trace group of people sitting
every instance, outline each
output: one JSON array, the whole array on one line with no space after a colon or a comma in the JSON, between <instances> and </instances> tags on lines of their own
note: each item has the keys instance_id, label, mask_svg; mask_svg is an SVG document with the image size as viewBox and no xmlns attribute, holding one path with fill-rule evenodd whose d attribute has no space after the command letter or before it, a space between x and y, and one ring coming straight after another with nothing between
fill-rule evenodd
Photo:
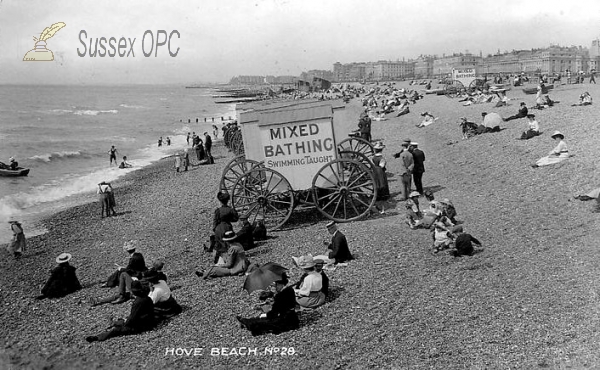
<instances>
[{"instance_id":1,"label":"group of people sitting","mask_svg":"<svg viewBox=\"0 0 600 370\"><path fill-rule=\"evenodd\" d=\"M452 202L447 199L440 201L436 201L432 191L428 190L423 193L429 204L425 209L420 209L419 202L420 194L415 191L411 192L405 204L406 210L406 222L411 229L430 229L432 237L432 245L433 253L436 254L444 250L448 250L450 254L456 257L473 254L474 252L479 251L482 246L480 242L469 234L463 232L463 226L458 224L456 218L456 211ZM477 245L478 249L473 248L473 243Z\"/></svg>"},{"instance_id":2,"label":"group of people sitting","mask_svg":"<svg viewBox=\"0 0 600 370\"><path fill-rule=\"evenodd\" d=\"M493 112L488 114L487 112L482 112L482 123L478 124L468 121L467 117L461 117L459 124L462 134L462 140L468 139L476 135L493 132L499 132L500 130L499 122L502 120L498 114Z\"/></svg>"},{"instance_id":3,"label":"group of people sitting","mask_svg":"<svg viewBox=\"0 0 600 370\"><path fill-rule=\"evenodd\" d=\"M301 269L303 273L298 282L288 286L289 280L285 273L271 285L275 292L266 289L258 298L263 302L255 308L263 312L259 317L249 318L236 317L241 327L250 331L253 336L270 333L276 334L300 328L300 323L297 311L315 309L326 303L326 299L329 294L329 278L323 269L325 265L344 264L353 259L345 235L339 230L334 222L329 222L326 229L332 236L331 242L324 242L329 250L328 254L314 257L310 254L299 257L292 257L295 266Z\"/></svg>"},{"instance_id":4,"label":"group of people sitting","mask_svg":"<svg viewBox=\"0 0 600 370\"><path fill-rule=\"evenodd\" d=\"M571 105L574 106L584 106L591 105L592 103L592 98L589 92L585 92L581 94L577 103Z\"/></svg>"}]
</instances>

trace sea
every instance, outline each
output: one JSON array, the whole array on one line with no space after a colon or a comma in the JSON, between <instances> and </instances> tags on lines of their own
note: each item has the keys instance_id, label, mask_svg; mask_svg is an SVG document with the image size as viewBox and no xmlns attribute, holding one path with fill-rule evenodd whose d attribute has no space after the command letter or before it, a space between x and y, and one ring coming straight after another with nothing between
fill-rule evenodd
<instances>
[{"instance_id":1,"label":"sea","mask_svg":"<svg viewBox=\"0 0 600 370\"><path fill-rule=\"evenodd\" d=\"M38 86L0 85L0 162L9 163L9 158L14 157L21 167L30 168L29 176L20 177L0 177L0 245L9 241L12 236L7 220L14 218L22 222L27 237L46 232L40 221L47 216L75 205L94 200L98 182L113 181L130 172L138 170L162 158L170 156L188 146L186 139L188 131L201 135L206 131L217 141L221 139L221 127L235 117L235 104L217 104L211 96L217 93L212 88L186 88L182 86L153 85L117 86ZM115 145L119 164L125 155L133 168L120 170L117 165L110 165L108 152ZM163 145L158 147L158 138L163 137ZM215 138L213 124L217 128L219 136ZM172 145L165 144L168 136Z\"/></svg>"}]
</instances>

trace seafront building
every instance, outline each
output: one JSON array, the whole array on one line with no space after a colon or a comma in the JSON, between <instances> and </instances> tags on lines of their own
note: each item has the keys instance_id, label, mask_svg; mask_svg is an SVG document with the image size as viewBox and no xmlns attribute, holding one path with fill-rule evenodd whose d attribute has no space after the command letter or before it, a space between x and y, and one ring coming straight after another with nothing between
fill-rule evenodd
<instances>
[{"instance_id":1,"label":"seafront building","mask_svg":"<svg viewBox=\"0 0 600 370\"><path fill-rule=\"evenodd\" d=\"M525 73L529 75L563 75L568 71L575 73L581 72L588 73L592 70L597 70L600 65L600 39L592 40L590 49L580 46L567 46L551 45L545 48L505 51L485 56L472 54L468 52L449 55L422 55L415 59L390 61L382 60L371 62L333 63L333 70L310 70L298 76L237 76L230 79L230 84L241 85L301 85L303 90L327 86L332 82L377 81L414 79L429 79L450 77L453 69L475 69L477 75L511 75Z\"/></svg>"}]
</instances>

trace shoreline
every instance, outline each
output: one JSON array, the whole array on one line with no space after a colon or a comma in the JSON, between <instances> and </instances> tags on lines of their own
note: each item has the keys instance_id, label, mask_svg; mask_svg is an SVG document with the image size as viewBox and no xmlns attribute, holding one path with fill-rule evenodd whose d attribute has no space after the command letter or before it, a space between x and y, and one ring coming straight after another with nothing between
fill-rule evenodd
<instances>
[{"instance_id":1,"label":"shoreline","mask_svg":"<svg viewBox=\"0 0 600 370\"><path fill-rule=\"evenodd\" d=\"M24 367L91 368L157 367L168 368L231 367L286 368L384 367L461 369L466 365L485 368L531 368L543 364L599 364L600 356L595 349L600 337L594 328L600 321L596 291L600 290L597 241L600 237L598 214L589 213L590 203L571 200L573 194L600 182L596 167L598 133L593 127L597 106L577 108L568 106L576 91L564 90L550 95L562 101L558 106L536 113L544 134L529 141L515 141L525 122L505 123L501 132L460 141L459 116L479 117L482 111L499 111L503 116L516 110L520 101L533 102L533 98L512 93L510 107L495 109L485 103L464 108L454 99L427 96L411 108L409 115L373 123L373 138L385 137L388 172L398 174L399 164L392 156L406 137L418 142L426 154L424 186L437 188L436 199L450 198L466 231L483 242L485 251L470 257L457 258L429 253L430 235L427 230L410 230L404 223L404 202L398 202L399 176L389 177L392 197L386 204L386 214L340 225L357 260L328 273L334 297L320 309L302 315L302 328L285 334L256 337L239 328L234 316L254 317L253 298L241 290L244 276L201 281L193 272L209 265L210 257L201 250L207 242L222 168L233 157L222 144L213 148L216 164L177 174L170 159L164 159L114 182L118 216L101 219L97 201L70 208L46 219L50 233L29 239L29 249L19 262L8 258L0 260L3 309L6 324L0 330L4 346L0 361ZM114 263L124 264L123 242L138 238L147 264L162 258L170 286L185 312L151 332L90 345L82 339L104 329L107 316L126 317L131 305L107 305L91 308L86 299L114 293L98 286L114 267ZM330 238L325 229L326 220L314 212L305 221L273 234L271 239L247 254L254 263L276 262L288 267L291 282L296 281L302 272L292 268L291 256L322 252L322 240ZM68 251L84 289L59 300L33 301L57 254ZM554 147L549 135L555 128L563 131L575 157L555 166L533 169L528 165ZM211 348L268 347L294 347L297 356L219 357L209 355ZM204 347L204 357L164 356L164 348L187 348ZM354 98L344 111L344 123L354 130L360 105ZM442 117L427 128L416 128L422 110ZM585 86L593 95L600 94L600 88Z\"/></svg>"}]
</instances>

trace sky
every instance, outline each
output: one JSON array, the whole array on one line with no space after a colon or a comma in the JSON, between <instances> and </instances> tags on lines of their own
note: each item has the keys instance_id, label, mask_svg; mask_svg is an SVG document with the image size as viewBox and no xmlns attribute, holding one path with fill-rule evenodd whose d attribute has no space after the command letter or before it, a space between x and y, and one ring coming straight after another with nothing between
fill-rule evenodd
<instances>
[{"instance_id":1,"label":"sky","mask_svg":"<svg viewBox=\"0 0 600 370\"><path fill-rule=\"evenodd\" d=\"M205 0L197 1L131 0L127 1L113 0L0 0L0 84L192 84L206 82L226 82L235 75L296 75L311 69L331 69L334 62L346 63L415 58L422 54L451 54L455 52L488 53L544 47L554 44L590 47L592 41L600 36L600 1L512 0L380 0L376 1L354 0ZM58 22L67 24L47 41L47 48L54 53L54 62L25 62L22 57L35 46L34 36L38 38L44 29ZM88 49L95 49L95 42L102 37L120 39L133 40L133 56L91 57ZM168 45L156 46L158 31L174 32L170 40L172 54L179 48L176 56L170 56ZM160 42L166 38L161 32Z\"/></svg>"}]
</instances>

